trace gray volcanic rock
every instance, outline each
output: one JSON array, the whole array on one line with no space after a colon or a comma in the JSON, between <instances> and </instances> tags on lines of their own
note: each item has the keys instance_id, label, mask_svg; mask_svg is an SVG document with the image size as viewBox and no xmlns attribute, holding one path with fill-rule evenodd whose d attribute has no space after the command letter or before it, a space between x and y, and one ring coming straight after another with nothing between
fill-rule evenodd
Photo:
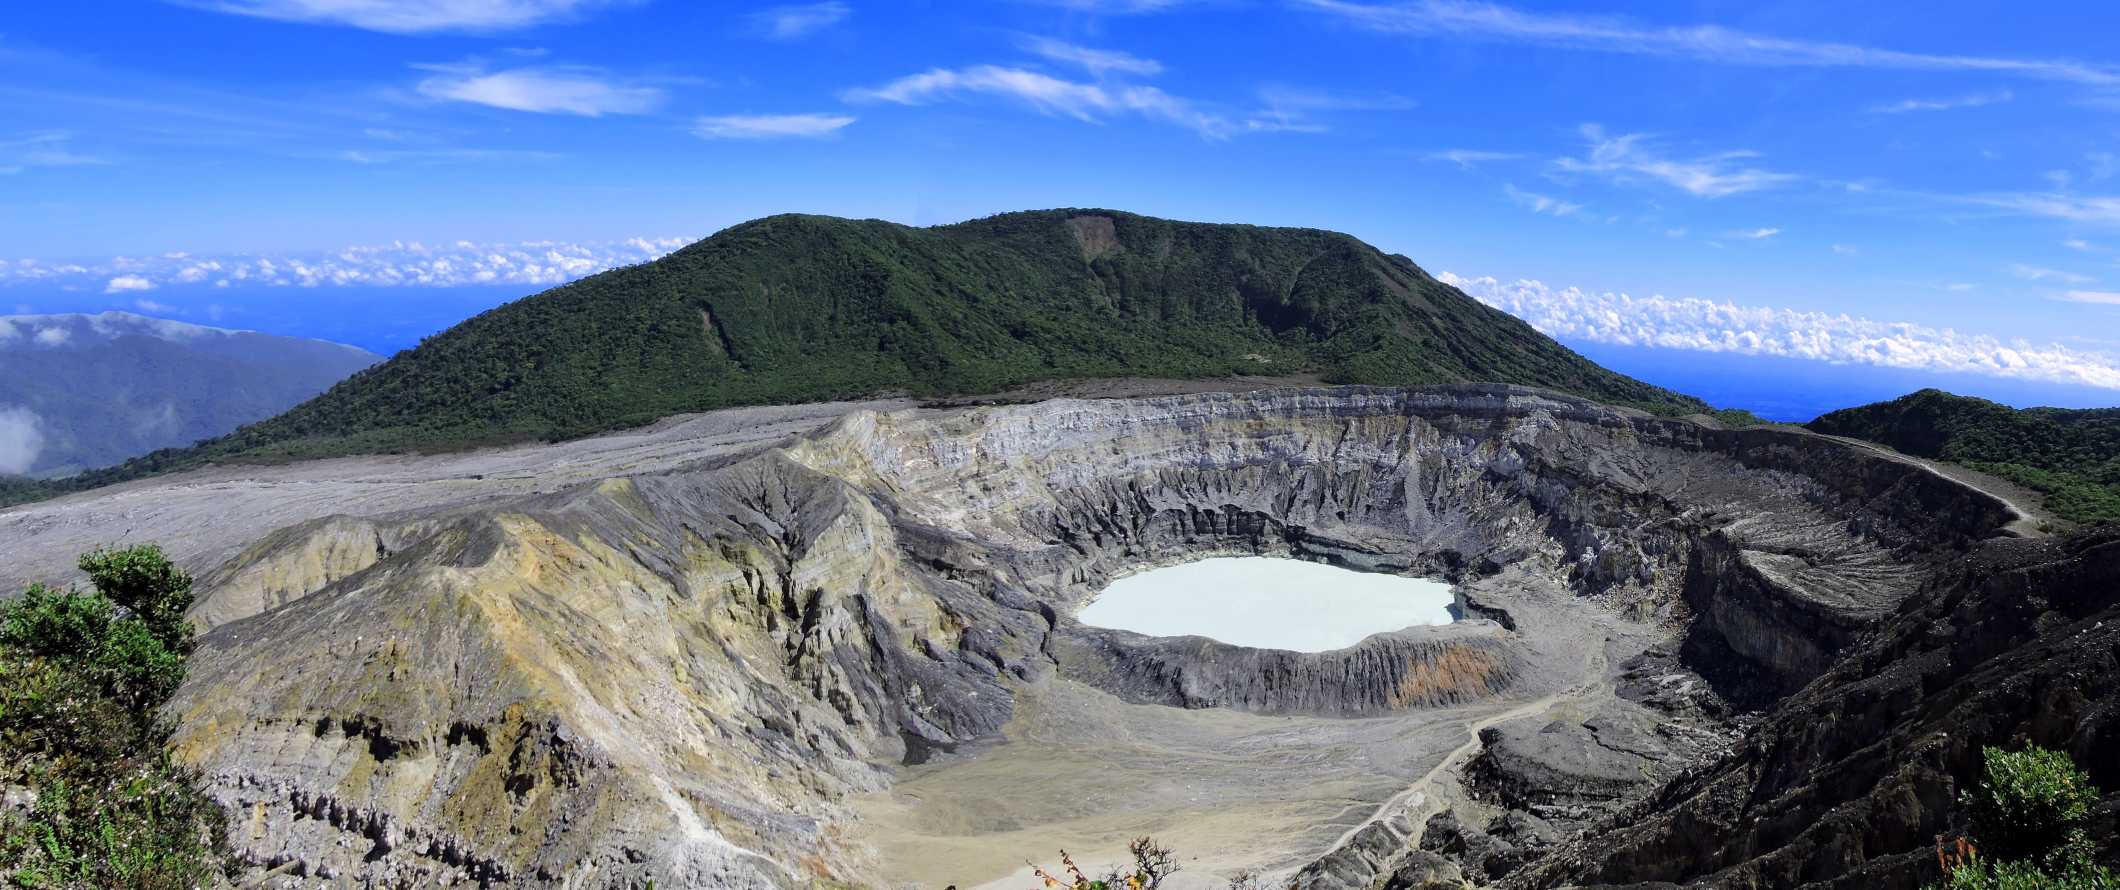
<instances>
[{"instance_id":1,"label":"gray volcanic rock","mask_svg":"<svg viewBox=\"0 0 2120 890\"><path fill-rule=\"evenodd\" d=\"M1776 706L1730 754L1667 785L1506 882L1508 887L1633 886L1916 888L1936 880L1936 836L1965 832L1956 796L1980 775L1982 746L2042 745L2067 751L2107 793L2091 834L2110 848L2120 810L2120 529L2107 528L2060 540L1998 541L1987 545L1928 584L1814 683Z\"/></svg>"},{"instance_id":2,"label":"gray volcanic rock","mask_svg":"<svg viewBox=\"0 0 2120 890\"><path fill-rule=\"evenodd\" d=\"M1340 388L849 414L810 436L545 492L434 509L313 518L263 540L206 574L195 616L211 627L173 704L177 754L232 813L231 841L245 859L313 878L413 885L472 880L525 884L777 887L856 879L866 855L839 842L847 797L884 786L891 765L1001 734L1021 689L1061 671L1138 701L1283 713L1355 715L1478 707L1495 716L1502 793L1615 805L1658 744L1677 751L1635 704L1587 707L1555 737L1610 744L1607 759L1578 762L1504 718L1614 697L1605 665L1641 651L1554 624L1548 597L1579 598L1665 628L1669 663L1617 667L1643 700L1678 709L1802 685L1947 560L2015 518L2003 503L1909 463L1802 432L1714 429L1514 387L1457 386L1414 389ZM1382 634L1346 651L1300 656L1091 630L1071 616L1112 577L1213 552L1290 555L1454 580L1482 620ZM1335 887L1392 881L1418 825L1387 807L1330 850Z\"/></svg>"}]
</instances>

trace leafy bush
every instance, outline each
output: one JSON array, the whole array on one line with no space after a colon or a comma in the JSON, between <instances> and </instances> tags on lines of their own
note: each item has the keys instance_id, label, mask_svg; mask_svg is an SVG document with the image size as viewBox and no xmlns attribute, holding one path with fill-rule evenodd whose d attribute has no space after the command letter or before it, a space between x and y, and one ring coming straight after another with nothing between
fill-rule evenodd
<instances>
[{"instance_id":1,"label":"leafy bush","mask_svg":"<svg viewBox=\"0 0 2120 890\"><path fill-rule=\"evenodd\" d=\"M168 733L155 714L182 681L191 634L182 616L191 599L191 580L153 546L91 552L80 561L96 589L86 592L33 586L18 600L0 607L0 785L35 802L0 814L0 877L13 886L40 888L83 887L181 888L202 887L223 869L221 812L165 754Z\"/></svg>"},{"instance_id":2,"label":"leafy bush","mask_svg":"<svg viewBox=\"0 0 2120 890\"><path fill-rule=\"evenodd\" d=\"M1984 748L1984 779L1960 797L1971 819L1972 839L1957 839L1951 849L1938 848L1938 861L1947 877L1942 890L2120 890L2120 875L2093 861L2094 849L2086 827L2101 793L2065 754L2031 745L2020 751Z\"/></svg>"},{"instance_id":3,"label":"leafy bush","mask_svg":"<svg viewBox=\"0 0 2120 890\"><path fill-rule=\"evenodd\" d=\"M1994 747L1984 748L1985 779L1961 798L1971 814L1972 831L1981 849L1997 859L2007 861L2028 859L2046 862L2086 852L2085 824L2100 795L2087 776L2063 753L2034 746L2014 752Z\"/></svg>"}]
</instances>

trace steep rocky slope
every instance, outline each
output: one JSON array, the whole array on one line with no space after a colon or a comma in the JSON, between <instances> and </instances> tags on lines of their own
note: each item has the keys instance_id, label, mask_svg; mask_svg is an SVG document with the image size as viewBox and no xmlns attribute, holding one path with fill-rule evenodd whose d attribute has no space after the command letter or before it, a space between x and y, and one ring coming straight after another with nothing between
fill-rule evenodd
<instances>
[{"instance_id":1,"label":"steep rocky slope","mask_svg":"<svg viewBox=\"0 0 2120 890\"><path fill-rule=\"evenodd\" d=\"M1686 883L1738 888L1917 888L1937 879L1935 838L1967 831L1956 796L1980 775L1982 747L2036 744L2065 751L2108 791L2094 836L2111 845L2120 804L2120 684L2120 529L2108 528L2063 539L1997 541L1958 563L1917 593L1819 680L1781 704L1727 756L1675 782L1507 882L1512 887Z\"/></svg>"},{"instance_id":2,"label":"steep rocky slope","mask_svg":"<svg viewBox=\"0 0 2120 890\"><path fill-rule=\"evenodd\" d=\"M1324 717L1365 714L1558 714L1649 708L1627 687L1677 683L1712 700L1770 696L1805 684L1942 563L2013 518L2000 502L1908 463L1799 432L1719 429L1506 387L1287 390L951 410L854 411L809 437L514 499L312 522L272 535L212 572L196 616L213 626L173 707L179 752L233 814L232 837L245 858L292 874L409 883L482 878L528 883L781 886L861 876L868 853L841 840L848 796L888 785L891 765L1000 735L1025 691L1064 677L1129 701ZM1081 628L1070 615L1108 579L1151 565L1227 551L1277 553L1456 580L1471 621L1377 635L1350 649L1304 657ZM1571 602L1665 640L1645 650L1574 633L1554 618ZM1401 838L1412 794L1388 802L1346 838ZM1378 866L1356 862L1340 872L1356 883Z\"/></svg>"}]
</instances>

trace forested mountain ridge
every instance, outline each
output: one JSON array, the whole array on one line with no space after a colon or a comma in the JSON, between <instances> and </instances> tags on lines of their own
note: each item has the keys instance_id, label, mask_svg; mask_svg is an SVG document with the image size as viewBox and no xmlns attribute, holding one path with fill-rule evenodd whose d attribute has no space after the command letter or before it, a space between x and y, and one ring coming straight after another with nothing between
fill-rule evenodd
<instances>
[{"instance_id":1,"label":"forested mountain ridge","mask_svg":"<svg viewBox=\"0 0 2120 890\"><path fill-rule=\"evenodd\" d=\"M2003 404L1926 388L1901 398L1827 413L1806 425L1814 431L1875 441L1908 454L1960 463L2045 492L2045 506L2056 515L2078 523L2120 519L2120 409L2013 408Z\"/></svg>"},{"instance_id":2,"label":"forested mountain ridge","mask_svg":"<svg viewBox=\"0 0 2120 890\"><path fill-rule=\"evenodd\" d=\"M921 395L990 392L1034 380L1128 376L1183 377L1317 373L1329 382L1405 385L1468 381L1530 384L1669 414L1705 410L1701 402L1606 370L1507 315L1435 279L1404 256L1388 255L1350 236L1322 230L1176 222L1103 209L1020 212L929 228L810 215L780 215L739 224L654 262L609 271L484 312L280 415L190 449L158 453L101 476L108 481L225 459L269 460L578 436L711 408L904 392Z\"/></svg>"}]
</instances>

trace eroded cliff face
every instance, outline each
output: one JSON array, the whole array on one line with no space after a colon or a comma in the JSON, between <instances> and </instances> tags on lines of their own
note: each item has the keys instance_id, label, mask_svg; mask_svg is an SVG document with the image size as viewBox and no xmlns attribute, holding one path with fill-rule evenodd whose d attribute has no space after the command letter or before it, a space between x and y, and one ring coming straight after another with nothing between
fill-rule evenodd
<instances>
[{"instance_id":1,"label":"eroded cliff face","mask_svg":"<svg viewBox=\"0 0 2120 890\"><path fill-rule=\"evenodd\" d=\"M1555 674L1550 650L1511 621L1512 591L1531 578L1671 628L1674 654L1734 699L1768 699L1817 676L1869 621L1892 610L1941 560L2013 519L2003 504L1912 465L1797 432L1728 430L1639 415L1519 388L1459 386L1409 390L1345 388L854 414L787 446L457 512L318 520L271 536L208 576L196 617L210 628L175 704L178 751L236 817L231 839L248 860L299 874L403 884L469 879L596 886L653 879L665 885L786 886L859 877L860 853L835 841L843 797L885 783L888 764L998 733L1018 688L1058 670L1134 702L1334 716L1372 714L1551 694L1579 679ZM1072 613L1114 576L1212 553L1269 553L1448 578L1472 592L1466 623L1382 634L1346 651L1301 655L1081 628Z\"/></svg>"},{"instance_id":2,"label":"eroded cliff face","mask_svg":"<svg viewBox=\"0 0 2120 890\"><path fill-rule=\"evenodd\" d=\"M2066 751L2107 792L2092 833L2110 848L2120 802L2120 682L2120 530L2108 528L2065 539L1993 541L1930 582L1813 684L1782 702L1733 751L1662 788L1512 877L1506 887L1616 886L1684 884L1734 888L1828 887L1912 889L1937 881L1936 837L1968 831L1958 793L1980 779L1982 747L2036 744Z\"/></svg>"}]
</instances>

